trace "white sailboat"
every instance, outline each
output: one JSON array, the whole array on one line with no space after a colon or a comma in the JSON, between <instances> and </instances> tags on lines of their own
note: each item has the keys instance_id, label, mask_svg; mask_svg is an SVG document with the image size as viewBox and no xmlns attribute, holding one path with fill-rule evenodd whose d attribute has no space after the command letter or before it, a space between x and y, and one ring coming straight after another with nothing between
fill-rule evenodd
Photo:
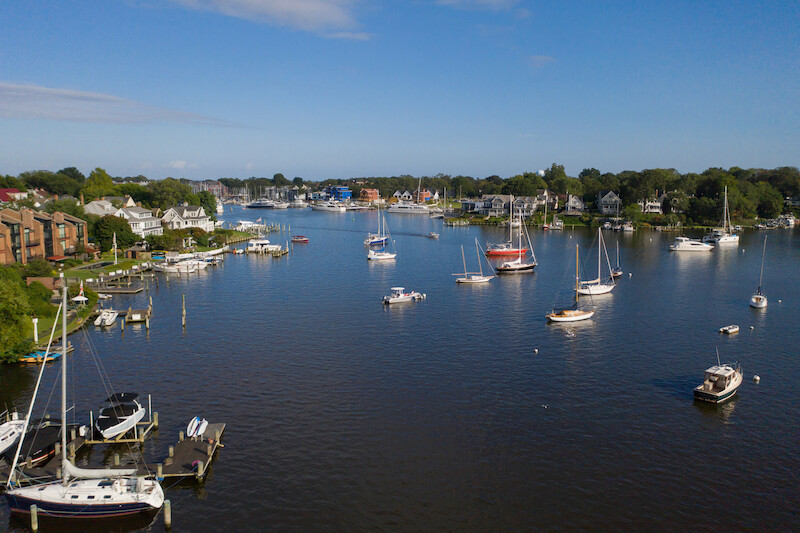
<instances>
[{"instance_id":1,"label":"white sailboat","mask_svg":"<svg viewBox=\"0 0 800 533\"><path fill-rule=\"evenodd\" d=\"M527 228L524 224L518 232L517 258L502 262L496 269L497 274L509 274L529 272L533 271L537 264L528 232ZM522 241L522 237L523 231L527 239L528 248L523 248ZM530 250L530 259L527 255L528 250Z\"/></svg>"},{"instance_id":2,"label":"white sailboat","mask_svg":"<svg viewBox=\"0 0 800 533\"><path fill-rule=\"evenodd\" d=\"M616 278L622 276L624 272L620 264L619 246L619 242L617 239L616 244L616 266L611 269L611 277Z\"/></svg>"},{"instance_id":3,"label":"white sailboat","mask_svg":"<svg viewBox=\"0 0 800 533\"><path fill-rule=\"evenodd\" d=\"M751 296L750 300L749 305L754 308L761 309L766 308L768 303L766 296L761 292L763 278L763 274L765 254L767 236L765 234L762 255L761 271L760 273L759 284L756 292Z\"/></svg>"},{"instance_id":4,"label":"white sailboat","mask_svg":"<svg viewBox=\"0 0 800 533\"><path fill-rule=\"evenodd\" d=\"M571 307L557 310L554 308L552 312L546 315L547 319L554 322L572 322L584 320L591 318L596 313L594 309L579 308L578 292L580 284L579 267L579 248L576 244L576 266L574 296L574 302Z\"/></svg>"},{"instance_id":5,"label":"white sailboat","mask_svg":"<svg viewBox=\"0 0 800 533\"><path fill-rule=\"evenodd\" d=\"M369 233L363 244L370 246L375 245L386 244L388 238L385 232L382 222L385 218L379 215L378 220L379 224L377 233Z\"/></svg>"},{"instance_id":6,"label":"white sailboat","mask_svg":"<svg viewBox=\"0 0 800 533\"><path fill-rule=\"evenodd\" d=\"M391 243L392 247L392 252L387 251L384 242L384 247L379 250L369 249L366 259L374 261L387 260L392 260L396 258L397 253L394 247L394 242L391 238L386 221L384 216L383 227L387 237L387 242Z\"/></svg>"},{"instance_id":7,"label":"white sailboat","mask_svg":"<svg viewBox=\"0 0 800 533\"><path fill-rule=\"evenodd\" d=\"M598 265L597 278L592 280L581 281L577 290L580 295L597 295L609 293L614 289L616 285L612 275L610 274L611 270L610 263L603 239L602 235L602 231L598 228ZM608 277L601 277L602 265L602 253L605 252L605 259L608 266L609 273Z\"/></svg>"},{"instance_id":8,"label":"white sailboat","mask_svg":"<svg viewBox=\"0 0 800 533\"><path fill-rule=\"evenodd\" d=\"M135 476L136 469L85 469L76 467L67 458L66 406L67 384L67 335L63 335L61 389L61 418L62 422L61 439L61 479L47 483L28 486L14 486L9 475L5 496L12 513L30 514L30 506L37 505L39 515L62 518L98 518L115 517L155 511L162 507L164 500L163 490L158 481ZM67 287L62 274L62 307L67 308ZM13 461L11 472L15 471L21 447L21 442ZM62 330L67 331L66 311L62 315Z\"/></svg>"},{"instance_id":9,"label":"white sailboat","mask_svg":"<svg viewBox=\"0 0 800 533\"><path fill-rule=\"evenodd\" d=\"M0 424L0 456L14 444L16 443L18 438L22 435L25 424L24 420L19 419L18 414L19 413L13 412L8 415L8 420L2 424Z\"/></svg>"},{"instance_id":10,"label":"white sailboat","mask_svg":"<svg viewBox=\"0 0 800 533\"><path fill-rule=\"evenodd\" d=\"M475 238L476 252L478 256L479 272L469 272L467 271L463 246L461 246L462 255L462 259L464 266L464 270L463 277L456 278L456 283L476 284L481 283L487 283L496 276L492 275L483 275L482 268L482 251L478 242L477 238ZM453 275L462 276L461 272Z\"/></svg>"},{"instance_id":11,"label":"white sailboat","mask_svg":"<svg viewBox=\"0 0 800 533\"><path fill-rule=\"evenodd\" d=\"M738 247L739 239L739 235L735 233L732 227L730 219L730 215L727 197L727 185L724 188L724 202L723 215L721 227L714 228L710 234L705 236L702 240L707 243L712 242L718 244L736 244Z\"/></svg>"}]
</instances>

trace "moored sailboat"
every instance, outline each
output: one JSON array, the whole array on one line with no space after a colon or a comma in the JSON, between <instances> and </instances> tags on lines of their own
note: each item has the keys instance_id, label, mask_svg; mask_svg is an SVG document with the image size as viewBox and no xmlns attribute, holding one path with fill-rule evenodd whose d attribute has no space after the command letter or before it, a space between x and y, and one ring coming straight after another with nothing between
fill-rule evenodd
<instances>
[{"instance_id":1,"label":"moored sailboat","mask_svg":"<svg viewBox=\"0 0 800 533\"><path fill-rule=\"evenodd\" d=\"M575 276L574 303L571 307L560 309L555 309L550 313L546 315L547 319L554 322L572 322L584 320L591 318L595 314L595 309L582 309L579 307L578 292L580 283L579 268L579 248L576 244L576 269Z\"/></svg>"},{"instance_id":2,"label":"moored sailboat","mask_svg":"<svg viewBox=\"0 0 800 533\"><path fill-rule=\"evenodd\" d=\"M766 241L767 237L765 234L762 255L762 259L759 283L757 290L751 297L750 300L749 305L754 308L761 309L766 308L768 303L766 296L762 292L762 287L764 263L766 246Z\"/></svg>"},{"instance_id":3,"label":"moored sailboat","mask_svg":"<svg viewBox=\"0 0 800 533\"><path fill-rule=\"evenodd\" d=\"M461 246L462 255L462 259L464 266L464 270L463 277L456 278L456 283L476 284L481 283L487 283L496 276L492 275L484 275L482 271L482 262L480 248L476 237L475 239L476 249L476 253L478 256L479 272L469 272L467 271L463 246ZM453 275L462 276L461 272Z\"/></svg>"},{"instance_id":4,"label":"moored sailboat","mask_svg":"<svg viewBox=\"0 0 800 533\"><path fill-rule=\"evenodd\" d=\"M584 295L597 295L609 293L614 289L616 285L613 277L610 272L612 271L602 235L602 231L598 228L598 265L597 278L592 280L581 281L578 289L578 293ZM609 272L608 278L601 277L602 267L602 252L605 252L605 257Z\"/></svg>"}]
</instances>

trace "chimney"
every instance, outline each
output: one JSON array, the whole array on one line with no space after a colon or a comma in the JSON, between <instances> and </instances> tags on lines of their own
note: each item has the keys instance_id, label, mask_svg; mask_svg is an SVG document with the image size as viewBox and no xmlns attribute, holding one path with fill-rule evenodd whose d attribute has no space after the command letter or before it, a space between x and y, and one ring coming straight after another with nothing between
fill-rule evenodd
<instances>
[{"instance_id":1,"label":"chimney","mask_svg":"<svg viewBox=\"0 0 800 533\"><path fill-rule=\"evenodd\" d=\"M58 201L58 194L55 194L53 195L54 201Z\"/></svg>"},{"instance_id":2,"label":"chimney","mask_svg":"<svg viewBox=\"0 0 800 533\"><path fill-rule=\"evenodd\" d=\"M80 205L84 205L84 195L82 192L80 195Z\"/></svg>"}]
</instances>

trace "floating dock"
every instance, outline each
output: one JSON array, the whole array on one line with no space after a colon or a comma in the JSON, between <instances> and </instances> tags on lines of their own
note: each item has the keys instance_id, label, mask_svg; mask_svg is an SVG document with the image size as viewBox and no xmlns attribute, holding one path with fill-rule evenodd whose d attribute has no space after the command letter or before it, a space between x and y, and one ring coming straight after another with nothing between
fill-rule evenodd
<instances>
[{"instance_id":1,"label":"floating dock","mask_svg":"<svg viewBox=\"0 0 800 533\"><path fill-rule=\"evenodd\" d=\"M198 480L203 480L213 460L218 449L225 446L220 442L226 427L226 423L209 423L202 436L188 439L184 437L184 432L180 432L178 443L174 446L170 446L168 456L160 463L155 466L156 475L157 479L170 478L194 478Z\"/></svg>"}]
</instances>

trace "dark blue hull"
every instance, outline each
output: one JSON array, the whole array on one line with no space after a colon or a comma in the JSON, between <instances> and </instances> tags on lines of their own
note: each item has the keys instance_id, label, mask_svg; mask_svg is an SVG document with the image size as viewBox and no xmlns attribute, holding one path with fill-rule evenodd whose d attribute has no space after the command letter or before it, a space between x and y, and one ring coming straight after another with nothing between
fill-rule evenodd
<instances>
[{"instance_id":1,"label":"dark blue hull","mask_svg":"<svg viewBox=\"0 0 800 533\"><path fill-rule=\"evenodd\" d=\"M63 518L100 518L124 516L155 511L153 507L145 503L117 504L97 504L87 505L83 503L79 504L58 504L39 501L6 493L5 495L9 506L12 512L29 514L31 505L37 505L37 514L47 516Z\"/></svg>"}]
</instances>

